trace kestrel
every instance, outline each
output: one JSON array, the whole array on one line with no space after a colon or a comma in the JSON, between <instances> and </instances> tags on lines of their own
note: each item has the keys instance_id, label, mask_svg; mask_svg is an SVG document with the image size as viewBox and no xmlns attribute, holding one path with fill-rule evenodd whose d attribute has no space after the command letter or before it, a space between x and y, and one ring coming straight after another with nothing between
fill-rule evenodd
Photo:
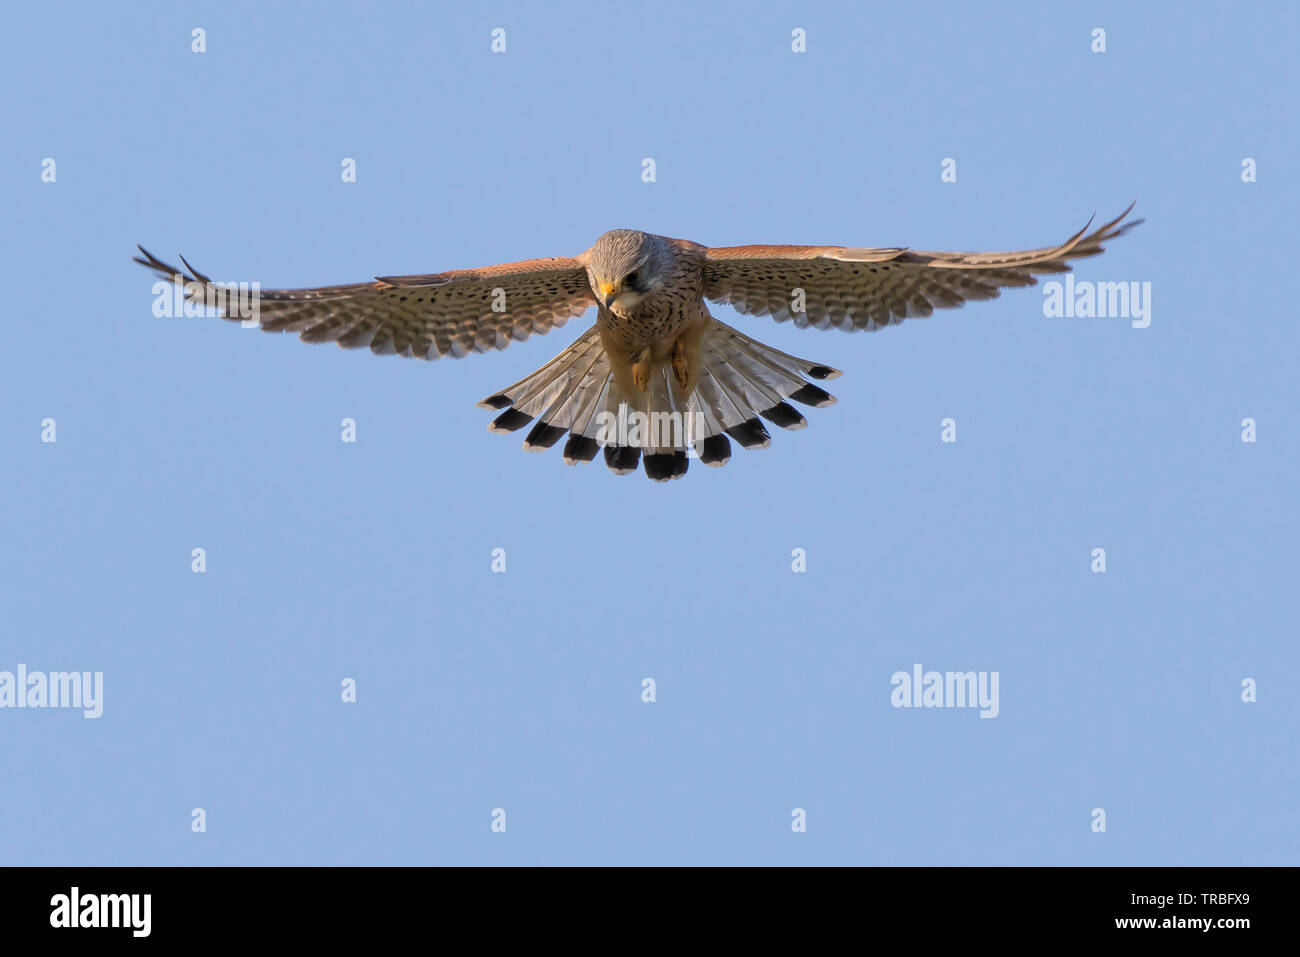
<instances>
[{"instance_id":1,"label":"kestrel","mask_svg":"<svg viewBox=\"0 0 1300 957\"><path fill-rule=\"evenodd\" d=\"M1090 234L1087 226L1059 246L1015 252L972 253L830 246L764 245L715 248L626 228L609 231L576 258L547 258L425 275L379 277L372 282L320 288L258 291L257 318L263 330L299 332L300 339L424 359L488 352L548 331L596 306L596 321L574 344L527 377L478 403L500 413L488 427L492 432L514 432L536 419L523 444L528 451L550 448L568 433L562 456L567 465L591 461L601 448L610 470L627 475L642 461L648 478L658 481L680 478L693 457L716 468L731 460L730 437L747 449L766 449L771 439L762 419L789 430L804 428L807 420L786 400L821 409L837 400L813 382L837 378L839 370L778 351L711 317L705 300L801 327L873 330L973 300L995 299L1003 288L1036 285L1035 274L1069 272L1069 261L1102 253L1102 243L1125 233L1142 220L1122 224L1131 207ZM190 299L201 299L214 287L206 275L169 266L142 248L137 261L165 278L184 283Z\"/></svg>"}]
</instances>

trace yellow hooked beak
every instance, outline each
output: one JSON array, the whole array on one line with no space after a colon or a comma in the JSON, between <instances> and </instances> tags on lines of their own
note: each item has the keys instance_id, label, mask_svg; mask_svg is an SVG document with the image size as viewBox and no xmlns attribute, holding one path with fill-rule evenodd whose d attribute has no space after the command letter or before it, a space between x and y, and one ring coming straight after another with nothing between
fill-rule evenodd
<instances>
[{"instance_id":1,"label":"yellow hooked beak","mask_svg":"<svg viewBox=\"0 0 1300 957\"><path fill-rule=\"evenodd\" d=\"M622 292L622 282L602 283L598 287L602 301L608 309Z\"/></svg>"}]
</instances>

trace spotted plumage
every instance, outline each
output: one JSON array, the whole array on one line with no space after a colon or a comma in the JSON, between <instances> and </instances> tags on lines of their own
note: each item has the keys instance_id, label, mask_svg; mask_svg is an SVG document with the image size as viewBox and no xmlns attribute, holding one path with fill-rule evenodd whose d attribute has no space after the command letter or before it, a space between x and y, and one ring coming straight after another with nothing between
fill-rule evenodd
<instances>
[{"instance_id":1,"label":"spotted plumage","mask_svg":"<svg viewBox=\"0 0 1300 957\"><path fill-rule=\"evenodd\" d=\"M596 321L576 342L538 370L479 404L498 413L488 428L512 433L531 423L524 449L540 452L565 440L562 459L568 464L590 463L601 449L609 469L623 475L641 467L659 482L684 476L692 457L713 468L731 461L731 440L748 449L766 448L772 441L764 421L786 430L803 429L808 422L794 404L823 409L836 400L813 382L836 378L838 370L775 350L712 318L704 302L727 303L739 312L821 329L872 330L973 300L997 298L1003 288L1035 285L1038 274L1069 271L1069 261L1102 253L1102 244L1139 224L1121 216L1088 234L1086 227L1059 246L1010 253L944 253L831 246L746 246L713 248L634 230L612 230L577 257L539 259L435 274L382 277L368 283L319 288L259 291L256 319L264 330L299 332L300 339L430 360L498 349L558 327L596 305ZM201 298L213 285L206 275L168 265L143 249L136 261L164 277L187 283L187 295Z\"/></svg>"}]
</instances>

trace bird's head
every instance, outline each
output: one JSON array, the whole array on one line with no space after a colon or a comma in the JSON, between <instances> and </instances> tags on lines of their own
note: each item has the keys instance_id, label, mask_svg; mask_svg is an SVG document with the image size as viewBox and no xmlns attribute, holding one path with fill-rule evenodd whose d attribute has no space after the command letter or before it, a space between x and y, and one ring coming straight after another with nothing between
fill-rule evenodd
<instances>
[{"instance_id":1,"label":"bird's head","mask_svg":"<svg viewBox=\"0 0 1300 957\"><path fill-rule=\"evenodd\" d=\"M621 314L633 310L645 299L653 295L662 287L671 267L671 251L662 237L634 230L619 229L604 233L591 249L587 268L591 285L606 308Z\"/></svg>"}]
</instances>

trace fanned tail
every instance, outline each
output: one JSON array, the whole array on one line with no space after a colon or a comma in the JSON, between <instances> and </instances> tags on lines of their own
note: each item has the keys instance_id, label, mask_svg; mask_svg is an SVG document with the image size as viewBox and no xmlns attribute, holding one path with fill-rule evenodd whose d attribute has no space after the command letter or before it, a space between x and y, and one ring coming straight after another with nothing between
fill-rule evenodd
<instances>
[{"instance_id":1,"label":"fanned tail","mask_svg":"<svg viewBox=\"0 0 1300 957\"><path fill-rule=\"evenodd\" d=\"M536 419L523 444L526 451L538 451L552 447L567 433L563 456L566 465L590 462L603 447L606 465L617 474L629 474L642 464L648 477L660 482L683 477L692 457L711 467L721 467L731 460L730 438L750 450L767 448L772 441L763 419L789 431L806 427L806 419L788 400L819 409L834 404L835 398L809 380L832 380L841 374L838 370L775 350L712 318L703 336L698 384L692 394L683 400L667 365L653 370L647 390L628 397L619 388L595 326L590 327L573 345L527 377L480 402L479 407L500 411L489 427L493 432L514 432Z\"/></svg>"}]
</instances>

